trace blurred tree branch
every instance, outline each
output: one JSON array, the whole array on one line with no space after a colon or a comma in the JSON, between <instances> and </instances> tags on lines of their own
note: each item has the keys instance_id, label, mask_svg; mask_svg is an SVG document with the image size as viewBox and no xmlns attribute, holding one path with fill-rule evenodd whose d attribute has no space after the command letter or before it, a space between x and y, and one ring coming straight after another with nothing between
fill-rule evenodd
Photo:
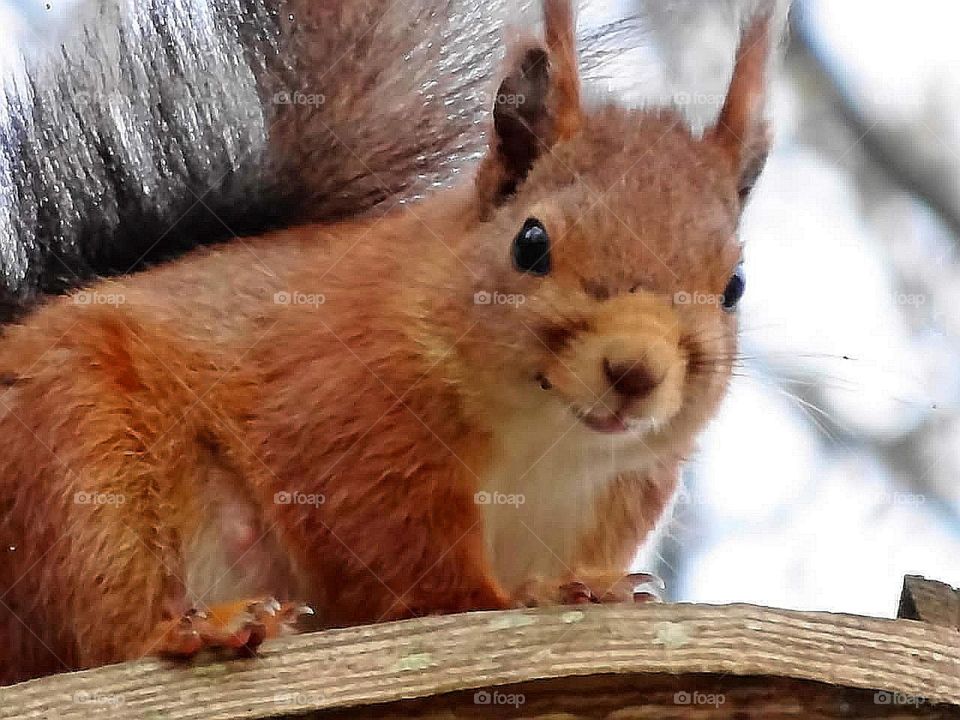
<instances>
[{"instance_id":1,"label":"blurred tree branch","mask_svg":"<svg viewBox=\"0 0 960 720\"><path fill-rule=\"evenodd\" d=\"M960 243L960 196L954 190L954 178L946 178L943 163L931 164L917 148L922 144L912 126L891 124L882 117L872 117L855 101L843 80L825 53L825 47L818 39L816 29L804 2L800 1L794 5L790 21L792 40L791 51L812 70L820 90L852 133L857 138L867 154L895 183L927 204L949 228L956 241Z\"/></svg>"}]
</instances>

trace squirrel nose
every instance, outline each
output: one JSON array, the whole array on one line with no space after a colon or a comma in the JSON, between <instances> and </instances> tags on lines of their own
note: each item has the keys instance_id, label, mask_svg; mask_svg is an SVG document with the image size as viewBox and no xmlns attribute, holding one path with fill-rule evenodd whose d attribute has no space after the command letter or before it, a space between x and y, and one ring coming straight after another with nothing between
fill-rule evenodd
<instances>
[{"instance_id":1,"label":"squirrel nose","mask_svg":"<svg viewBox=\"0 0 960 720\"><path fill-rule=\"evenodd\" d=\"M605 358L604 363L604 372L614 391L621 396L628 398L639 398L647 395L659 384L659 380L654 377L644 363L640 362L629 364L613 364Z\"/></svg>"}]
</instances>

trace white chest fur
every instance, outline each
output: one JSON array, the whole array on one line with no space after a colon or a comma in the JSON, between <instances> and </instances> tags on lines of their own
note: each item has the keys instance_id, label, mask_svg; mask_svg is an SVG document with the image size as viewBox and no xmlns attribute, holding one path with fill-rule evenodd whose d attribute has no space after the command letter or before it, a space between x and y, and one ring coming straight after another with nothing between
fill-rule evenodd
<instances>
[{"instance_id":1,"label":"white chest fur","mask_svg":"<svg viewBox=\"0 0 960 720\"><path fill-rule=\"evenodd\" d=\"M482 503L485 540L494 571L505 589L511 591L534 576L549 579L573 572L577 546L582 534L594 526L598 495L620 472L643 469L651 465L651 454L644 444L642 435L602 435L586 428L565 411L547 419L542 413L514 416L495 430L493 463L483 481L478 499Z\"/></svg>"}]
</instances>

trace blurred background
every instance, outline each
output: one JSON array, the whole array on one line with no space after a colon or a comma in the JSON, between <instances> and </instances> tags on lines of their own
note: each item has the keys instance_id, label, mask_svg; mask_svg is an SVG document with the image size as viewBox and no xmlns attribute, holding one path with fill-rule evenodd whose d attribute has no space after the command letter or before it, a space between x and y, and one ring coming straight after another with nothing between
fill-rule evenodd
<instances>
[{"instance_id":1,"label":"blurred background","mask_svg":"<svg viewBox=\"0 0 960 720\"><path fill-rule=\"evenodd\" d=\"M960 59L960 46L955 42L960 6L948 0L914 0L909 6L890 0L795 0L781 64L773 82L770 112L776 132L775 149L743 221L748 287L742 311L744 361L721 413L703 439L701 452L687 470L686 487L658 545L647 550L637 564L658 571L667 581L671 600L707 602L742 601L801 609L824 609L892 617L904 573L922 574L960 586L960 261ZM741 16L756 6L756 0L600 0L581 4L583 30L630 15L631 51L620 54L597 80L636 102L678 104L698 127L716 113L729 76ZM72 16L73 4L61 0L0 0L0 76L7 79L22 71L22 53L43 42Z\"/></svg>"}]
</instances>

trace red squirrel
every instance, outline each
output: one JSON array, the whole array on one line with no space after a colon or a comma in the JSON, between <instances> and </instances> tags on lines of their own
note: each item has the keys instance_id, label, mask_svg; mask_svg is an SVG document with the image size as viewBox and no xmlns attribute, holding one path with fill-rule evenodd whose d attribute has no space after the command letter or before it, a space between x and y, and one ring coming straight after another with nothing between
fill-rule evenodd
<instances>
[{"instance_id":1,"label":"red squirrel","mask_svg":"<svg viewBox=\"0 0 960 720\"><path fill-rule=\"evenodd\" d=\"M250 649L293 624L307 605L321 628L423 615L563 602L629 600L624 578L631 560L674 494L680 465L723 396L737 351L735 307L744 287L737 222L769 148L763 98L770 43L767 16L754 20L744 34L727 98L715 126L698 138L673 110L636 110L581 96L570 0L543 0L544 36L513 47L494 103L488 150L471 183L377 218L299 227L199 250L175 262L53 300L5 331L0 347L0 675L4 682L154 654L189 656L206 648Z\"/></svg>"}]
</instances>

